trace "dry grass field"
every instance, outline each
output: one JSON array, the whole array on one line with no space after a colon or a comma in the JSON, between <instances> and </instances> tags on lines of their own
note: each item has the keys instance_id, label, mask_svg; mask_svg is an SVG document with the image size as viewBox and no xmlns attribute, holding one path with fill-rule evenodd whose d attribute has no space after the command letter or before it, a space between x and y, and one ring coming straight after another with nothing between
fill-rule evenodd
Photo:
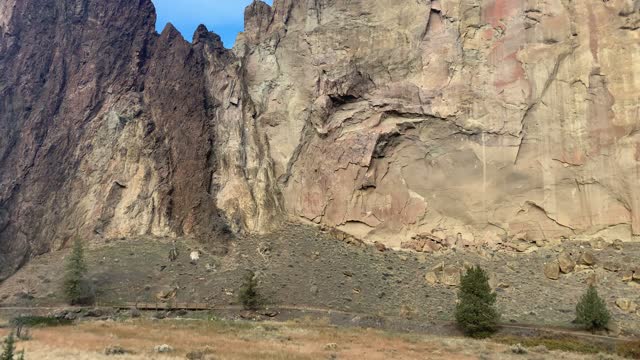
<instances>
[{"instance_id":1,"label":"dry grass field","mask_svg":"<svg viewBox=\"0 0 640 360\"><path fill-rule=\"evenodd\" d=\"M214 359L218 360L281 359L342 359L346 360L431 359L453 360L482 359L616 359L612 356L565 353L533 348L527 350L527 355L515 354L510 346L487 341L477 341L468 339L392 333L375 330L336 328L323 323L304 321L285 323L260 323L184 320L129 320L125 321L101 321L83 322L73 326L38 328L32 330L32 340L18 342L18 349L26 349L26 359L50 360L147 359ZM127 355L107 356L103 351L110 346L119 346L131 352ZM168 343L174 350L170 354L159 354L154 351L154 346ZM5 336L8 330L1 329L0 334Z\"/></svg>"}]
</instances>

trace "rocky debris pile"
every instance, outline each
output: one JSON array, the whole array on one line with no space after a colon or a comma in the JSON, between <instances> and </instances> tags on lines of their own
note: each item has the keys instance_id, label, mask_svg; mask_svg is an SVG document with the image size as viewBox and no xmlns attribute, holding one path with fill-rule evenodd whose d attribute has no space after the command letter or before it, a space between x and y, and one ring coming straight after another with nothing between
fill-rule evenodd
<instances>
[{"instance_id":1,"label":"rocky debris pile","mask_svg":"<svg viewBox=\"0 0 640 360\"><path fill-rule=\"evenodd\" d=\"M361 247L365 247L365 242L362 240L348 233L335 228L332 228L324 226L320 226L320 230L325 233L339 241L342 241L348 244Z\"/></svg>"},{"instance_id":2,"label":"rocky debris pile","mask_svg":"<svg viewBox=\"0 0 640 360\"><path fill-rule=\"evenodd\" d=\"M441 262L431 268L424 276L425 281L430 285L442 285L452 287L460 286L460 279L466 270L474 266L470 263L465 261L460 262L450 263L452 264L445 264L445 262ZM494 275L490 274L490 284L493 283L495 289L495 279Z\"/></svg>"},{"instance_id":3,"label":"rocky debris pile","mask_svg":"<svg viewBox=\"0 0 640 360\"><path fill-rule=\"evenodd\" d=\"M577 263L574 259L573 255L565 251L564 251L554 259L544 265L544 275L548 278L554 280L558 280L561 274L568 274L572 272L576 269ZM584 253L580 255L580 260L584 257L592 260L592 254L586 255ZM595 260L592 262L595 263Z\"/></svg>"},{"instance_id":4,"label":"rocky debris pile","mask_svg":"<svg viewBox=\"0 0 640 360\"><path fill-rule=\"evenodd\" d=\"M596 254L608 248L613 248L617 253L622 253L624 249L624 244L619 240L608 242L601 238L596 238L589 241L589 245L591 249L585 249L576 254L561 249L560 254L550 261L545 263L543 271L546 278L553 280L558 280L562 274L570 274L576 272L588 271L592 273L586 279L588 285L595 285L598 278L597 273L599 272L602 276L602 272L617 273L623 282L634 283L640 283L640 267L627 257L614 257L610 256L605 259L600 260Z\"/></svg>"},{"instance_id":5,"label":"rocky debris pile","mask_svg":"<svg viewBox=\"0 0 640 360\"><path fill-rule=\"evenodd\" d=\"M59 320L75 321L85 319L111 320L115 318L116 314L116 310L107 309L99 308L88 309L76 308L70 308L64 309L57 310L49 314L49 316Z\"/></svg>"},{"instance_id":6,"label":"rocky debris pile","mask_svg":"<svg viewBox=\"0 0 640 360\"><path fill-rule=\"evenodd\" d=\"M452 237L447 237L445 240L432 234L423 234L414 235L411 240L406 242L401 243L401 249L407 249L419 252L431 253L440 251L444 249L455 247L457 243L456 239Z\"/></svg>"}]
</instances>

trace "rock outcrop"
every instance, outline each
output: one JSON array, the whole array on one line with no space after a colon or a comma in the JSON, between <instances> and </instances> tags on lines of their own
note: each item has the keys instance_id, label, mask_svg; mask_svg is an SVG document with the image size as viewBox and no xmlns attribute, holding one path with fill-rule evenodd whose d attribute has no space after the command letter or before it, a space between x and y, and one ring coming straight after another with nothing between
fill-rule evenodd
<instances>
[{"instance_id":1,"label":"rock outcrop","mask_svg":"<svg viewBox=\"0 0 640 360\"><path fill-rule=\"evenodd\" d=\"M628 0L593 1L533 0L307 1L275 0L273 7L257 0L245 10L246 28L232 50L224 49L218 36L200 26L190 44L169 24L161 34L154 33L155 13L150 0L0 0L0 278L14 271L32 255L58 248L74 237L124 237L136 234L195 237L224 244L231 231L267 232L288 219L326 225L363 239L396 248L412 239L428 237L433 244L497 244L523 232L530 243L564 237L636 240L640 233L640 1Z\"/></svg>"}]
</instances>

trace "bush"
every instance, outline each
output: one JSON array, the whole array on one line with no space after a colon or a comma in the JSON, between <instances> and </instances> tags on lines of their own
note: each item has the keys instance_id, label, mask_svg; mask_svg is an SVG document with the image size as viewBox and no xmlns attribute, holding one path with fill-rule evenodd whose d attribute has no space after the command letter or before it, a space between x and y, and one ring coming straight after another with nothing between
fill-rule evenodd
<instances>
[{"instance_id":1,"label":"bush","mask_svg":"<svg viewBox=\"0 0 640 360\"><path fill-rule=\"evenodd\" d=\"M51 316L39 316L23 315L12 319L11 324L15 327L51 327L69 325L73 322L71 320L58 318Z\"/></svg>"},{"instance_id":2,"label":"bush","mask_svg":"<svg viewBox=\"0 0 640 360\"><path fill-rule=\"evenodd\" d=\"M86 277L87 273L87 266L85 262L83 245L79 240L75 240L73 247L72 252L67 260L63 286L64 293L70 305L93 305L95 294L92 286Z\"/></svg>"},{"instance_id":3,"label":"bush","mask_svg":"<svg viewBox=\"0 0 640 360\"><path fill-rule=\"evenodd\" d=\"M240 302L246 310L258 310L262 304L262 300L260 295L257 289L257 280L253 271L248 271L244 278L243 284L240 290L239 297Z\"/></svg>"},{"instance_id":4,"label":"bush","mask_svg":"<svg viewBox=\"0 0 640 360\"><path fill-rule=\"evenodd\" d=\"M581 298L576 307L576 323L583 325L588 330L592 330L592 331L605 329L611 318L610 314L606 306L606 304L599 296L595 287L590 285L586 293Z\"/></svg>"},{"instance_id":5,"label":"bush","mask_svg":"<svg viewBox=\"0 0 640 360\"><path fill-rule=\"evenodd\" d=\"M2 353L0 355L0 360L24 360L24 351L22 351L17 354L17 359L15 351L16 350L15 345L15 337L12 331L4 340L3 349Z\"/></svg>"},{"instance_id":6,"label":"bush","mask_svg":"<svg viewBox=\"0 0 640 360\"><path fill-rule=\"evenodd\" d=\"M3 351L1 355L0 356L0 360L14 360L15 346L15 338L13 332L12 332L5 338L3 346Z\"/></svg>"},{"instance_id":7,"label":"bush","mask_svg":"<svg viewBox=\"0 0 640 360\"><path fill-rule=\"evenodd\" d=\"M479 267L475 267L467 270L467 272L462 276L460 289L458 295L459 301L456 307L455 314L456 322L466 335L477 338L487 337L497 330L500 315L495 307L496 297L496 293L492 292L488 281L489 279L485 271Z\"/></svg>"}]
</instances>

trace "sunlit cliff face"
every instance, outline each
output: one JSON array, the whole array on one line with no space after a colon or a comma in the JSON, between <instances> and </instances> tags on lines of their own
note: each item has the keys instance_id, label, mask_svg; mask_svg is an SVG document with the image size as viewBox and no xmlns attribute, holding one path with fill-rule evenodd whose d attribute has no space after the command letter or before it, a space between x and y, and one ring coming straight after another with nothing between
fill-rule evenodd
<instances>
[{"instance_id":1,"label":"sunlit cliff face","mask_svg":"<svg viewBox=\"0 0 640 360\"><path fill-rule=\"evenodd\" d=\"M199 27L191 44L171 25L156 35L154 8L150 1L92 0L43 4L38 0L0 0L0 129L4 135L0 140L0 267L8 274L33 255L57 248L74 237L95 238L125 237L140 234L196 238L206 241L225 241L223 229L265 233L286 219L334 227L360 238L396 247L417 238L445 244L497 246L516 237L539 241L599 236L632 240L640 233L638 163L640 159L638 124L640 108L638 4L631 1L586 2L470 1L300 1L278 0L272 6L256 1L245 11L246 29L232 50L225 50L218 36Z\"/></svg>"}]
</instances>

